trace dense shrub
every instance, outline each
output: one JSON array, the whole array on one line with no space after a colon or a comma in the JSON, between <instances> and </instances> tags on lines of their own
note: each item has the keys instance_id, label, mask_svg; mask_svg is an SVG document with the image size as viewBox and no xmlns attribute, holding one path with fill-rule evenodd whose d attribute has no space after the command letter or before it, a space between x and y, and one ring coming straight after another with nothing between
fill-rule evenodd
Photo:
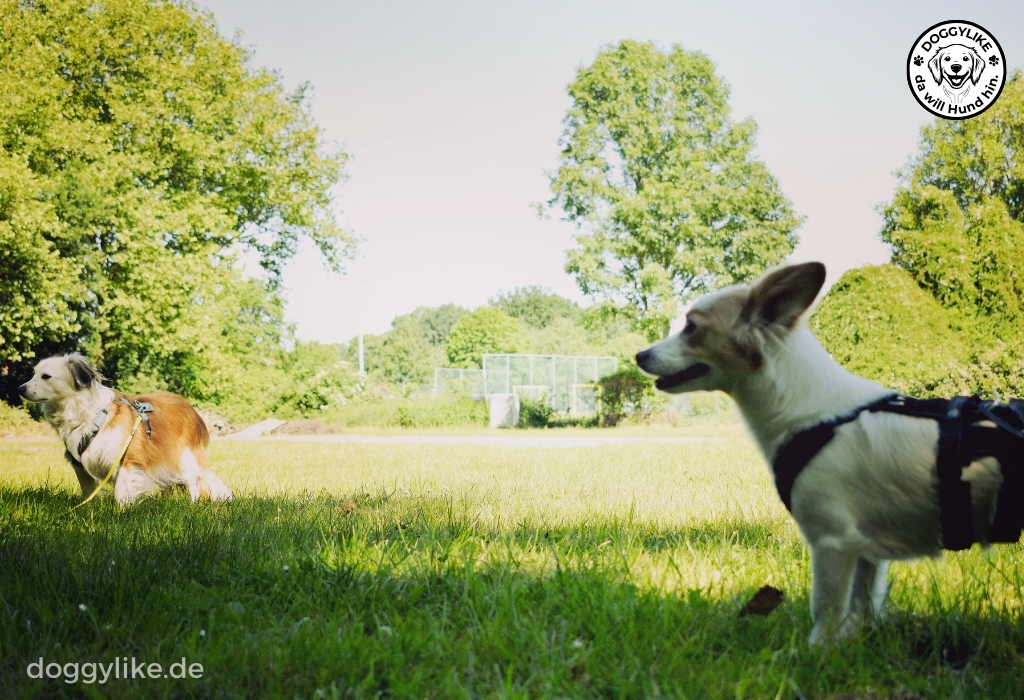
<instances>
[{"instance_id":1,"label":"dense shrub","mask_svg":"<svg viewBox=\"0 0 1024 700\"><path fill-rule=\"evenodd\" d=\"M986 329L984 321L945 307L916 283L910 274L892 265L865 267L847 272L831 289L811 318L811 327L826 349L843 365L854 372L906 393L917 396L946 396L995 390L1003 395L1024 395L1024 361L1019 348L993 337Z\"/></svg>"},{"instance_id":2,"label":"dense shrub","mask_svg":"<svg viewBox=\"0 0 1024 700\"><path fill-rule=\"evenodd\" d=\"M627 363L616 372L602 379L599 384L602 404L602 424L613 427L627 417L640 417L650 414L659 397L655 393L653 380L644 374L633 364Z\"/></svg>"},{"instance_id":3,"label":"dense shrub","mask_svg":"<svg viewBox=\"0 0 1024 700\"><path fill-rule=\"evenodd\" d=\"M4 402L0 401L0 438L42 436L50 436L55 435L49 425L35 419L24 409L11 406Z\"/></svg>"},{"instance_id":4,"label":"dense shrub","mask_svg":"<svg viewBox=\"0 0 1024 700\"><path fill-rule=\"evenodd\" d=\"M891 264L870 266L849 271L835 284L817 308L810 322L812 329L824 346L838 362L853 372L909 394L918 396L949 395L971 391L968 367L969 350L965 345L965 331L969 323L962 315L945 308L917 284L909 274Z\"/></svg>"},{"instance_id":5,"label":"dense shrub","mask_svg":"<svg viewBox=\"0 0 1024 700\"><path fill-rule=\"evenodd\" d=\"M554 413L549 401L545 398L535 400L520 398L520 402L519 421L520 427L547 427L550 423L553 417Z\"/></svg>"}]
</instances>

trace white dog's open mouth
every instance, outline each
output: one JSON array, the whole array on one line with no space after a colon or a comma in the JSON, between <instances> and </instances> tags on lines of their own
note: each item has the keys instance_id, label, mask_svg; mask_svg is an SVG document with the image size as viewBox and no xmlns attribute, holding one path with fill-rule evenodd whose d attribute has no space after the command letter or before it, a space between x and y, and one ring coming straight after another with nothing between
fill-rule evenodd
<instances>
[{"instance_id":1,"label":"white dog's open mouth","mask_svg":"<svg viewBox=\"0 0 1024 700\"><path fill-rule=\"evenodd\" d=\"M656 388L660 390L668 390L679 386L687 382L705 375L710 370L709 366L703 363L697 363L685 369L674 374L658 378L655 382Z\"/></svg>"}]
</instances>

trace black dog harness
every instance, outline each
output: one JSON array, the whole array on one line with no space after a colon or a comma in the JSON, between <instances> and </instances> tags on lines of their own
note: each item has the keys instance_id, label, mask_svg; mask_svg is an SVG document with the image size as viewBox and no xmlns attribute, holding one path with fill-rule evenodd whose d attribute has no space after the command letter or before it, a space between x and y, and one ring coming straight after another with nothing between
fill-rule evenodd
<instances>
[{"instance_id":1,"label":"black dog harness","mask_svg":"<svg viewBox=\"0 0 1024 700\"><path fill-rule=\"evenodd\" d=\"M779 448L773 463L776 487L786 508L792 511L792 487L803 469L834 436L837 427L855 420L865 411L891 413L938 421L939 437L937 464L938 496L943 548L950 550L968 549L974 541L970 483L961 479L962 470L976 460L991 456L999 461L1003 479L997 500L995 516L987 537L988 542L1017 542L1024 527L1024 401L1015 399L1006 404L974 396L945 399L916 399L897 394L890 394L845 414L829 419L798 432Z\"/></svg>"}]
</instances>

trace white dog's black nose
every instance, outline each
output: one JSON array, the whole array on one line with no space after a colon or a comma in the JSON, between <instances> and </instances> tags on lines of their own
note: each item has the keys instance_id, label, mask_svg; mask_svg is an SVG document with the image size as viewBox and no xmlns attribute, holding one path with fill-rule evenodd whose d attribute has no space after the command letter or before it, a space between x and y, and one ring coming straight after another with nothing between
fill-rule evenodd
<instances>
[{"instance_id":1,"label":"white dog's black nose","mask_svg":"<svg viewBox=\"0 0 1024 700\"><path fill-rule=\"evenodd\" d=\"M649 348L636 353L636 359L637 365L643 369L645 367L645 363L650 360L653 351Z\"/></svg>"},{"instance_id":2,"label":"white dog's black nose","mask_svg":"<svg viewBox=\"0 0 1024 700\"><path fill-rule=\"evenodd\" d=\"M24 398L27 398L27 388L28 384L26 383L24 384L23 384L18 387L18 394Z\"/></svg>"}]
</instances>

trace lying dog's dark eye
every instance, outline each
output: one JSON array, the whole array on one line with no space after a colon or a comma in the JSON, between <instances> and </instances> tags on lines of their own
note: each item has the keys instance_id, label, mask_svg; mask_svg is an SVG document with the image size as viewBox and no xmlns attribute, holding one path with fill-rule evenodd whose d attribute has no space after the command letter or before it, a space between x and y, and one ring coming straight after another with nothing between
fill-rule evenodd
<instances>
[{"instance_id":1,"label":"lying dog's dark eye","mask_svg":"<svg viewBox=\"0 0 1024 700\"><path fill-rule=\"evenodd\" d=\"M682 335L687 336L691 335L696 331L696 326L693 321L688 320L682 331Z\"/></svg>"},{"instance_id":2,"label":"lying dog's dark eye","mask_svg":"<svg viewBox=\"0 0 1024 700\"><path fill-rule=\"evenodd\" d=\"M49 380L51 377L51 375L47 374L42 374L40 378L43 380Z\"/></svg>"}]
</instances>

